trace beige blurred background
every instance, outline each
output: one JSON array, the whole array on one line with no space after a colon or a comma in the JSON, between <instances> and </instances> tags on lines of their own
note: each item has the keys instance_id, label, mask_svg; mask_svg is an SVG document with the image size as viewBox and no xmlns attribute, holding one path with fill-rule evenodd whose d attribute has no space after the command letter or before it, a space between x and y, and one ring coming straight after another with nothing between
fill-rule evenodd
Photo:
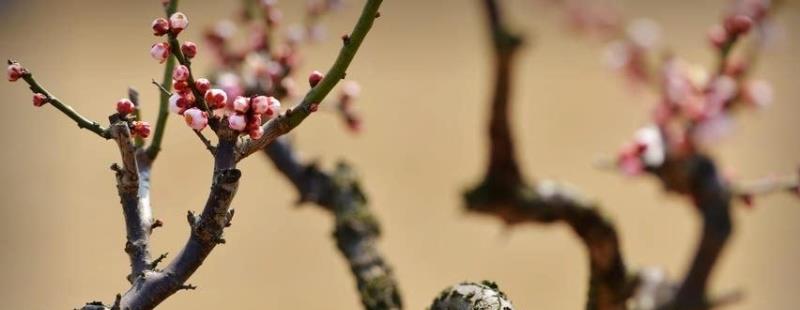
<instances>
[{"instance_id":1,"label":"beige blurred background","mask_svg":"<svg viewBox=\"0 0 800 310\"><path fill-rule=\"evenodd\" d=\"M464 280L495 279L520 309L582 309L585 299L588 266L583 247L566 227L525 225L508 231L497 220L464 214L459 193L482 176L485 154L484 126L491 74L486 32L477 1L389 0L347 75L363 83L363 97L358 104L366 117L366 131L358 137L348 134L335 116L322 113L309 119L295 133L306 158L318 158L328 167L341 157L357 164L372 204L385 229L380 246L395 269L408 309L423 309L443 287ZM109 164L119 160L116 146L78 128L51 107L34 108L24 84L0 83L2 98L0 193L4 200L0 209L0 309L70 309L96 299L107 301L128 288L123 221ZM536 38L519 59L513 121L525 174L568 181L600 200L618 225L629 266L662 266L678 278L684 272L695 245L699 224L686 200L665 195L653 179L630 179L591 167L596 155L613 153L645 121L652 97L632 94L619 77L600 61L604 45L567 33L554 15L541 12L528 0L507 3L513 25ZM350 273L331 240L332 218L313 207L293 208L296 193L263 157L255 156L241 164L244 175L234 206L238 212L233 226L226 231L227 244L216 249L190 282L200 287L195 291L178 293L162 304L163 309L212 309L236 307L244 309L358 309L360 305ZM150 80L161 76L162 67L148 57L149 46L157 40L150 34L149 22L161 13L158 1L32 1L0 1L0 57L17 59L33 71L45 87L89 117L103 121L130 85L140 90L146 119L154 120L157 93ZM747 299L730 309L793 309L800 303L800 224L800 202L791 196L777 195L759 200L754 211L739 207L735 211L736 232L713 278L712 292L744 289ZM760 64L756 75L774 82L776 103L765 111L740 115L735 132L714 148L722 166L745 178L795 171L800 161L800 87L796 84L800 65L800 3L790 0L778 18L786 34ZM167 224L153 234L153 252L177 252L187 236L186 210L200 210L206 198L211 159L179 118L171 117L162 155L155 165L152 195L154 213ZM693 63L713 63L705 41L705 29L719 19L724 1L626 1L621 2L627 16L651 17L662 24L667 43ZM346 10L325 19L330 40L306 49L303 72L328 68L340 43L334 38L349 30L363 1L353 0ZM203 26L236 11L238 1L182 1L181 9L192 21L184 36L200 43ZM280 1L288 20L298 20L304 1ZM197 69L207 68L208 58L201 45Z\"/></svg>"}]
</instances>

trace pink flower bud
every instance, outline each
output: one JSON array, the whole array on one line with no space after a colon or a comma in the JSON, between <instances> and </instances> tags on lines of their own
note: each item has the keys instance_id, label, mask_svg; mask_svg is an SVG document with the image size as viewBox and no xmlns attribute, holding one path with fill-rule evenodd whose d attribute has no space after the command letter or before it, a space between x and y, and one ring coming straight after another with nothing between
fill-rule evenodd
<instances>
[{"instance_id":1,"label":"pink flower bud","mask_svg":"<svg viewBox=\"0 0 800 310\"><path fill-rule=\"evenodd\" d=\"M25 73L25 69L18 63L14 62L9 65L7 69L8 81L14 82L21 78L24 73Z\"/></svg>"},{"instance_id":2,"label":"pink flower bud","mask_svg":"<svg viewBox=\"0 0 800 310\"><path fill-rule=\"evenodd\" d=\"M256 128L261 126L262 122L262 118L260 114L254 114L256 115L251 115L247 120L247 124L246 129L249 131L255 130Z\"/></svg>"},{"instance_id":3,"label":"pink flower bud","mask_svg":"<svg viewBox=\"0 0 800 310\"><path fill-rule=\"evenodd\" d=\"M217 109L225 107L227 100L227 94L223 90L219 89L210 89L206 91L204 97L207 103L213 108Z\"/></svg>"},{"instance_id":4,"label":"pink flower bud","mask_svg":"<svg viewBox=\"0 0 800 310\"><path fill-rule=\"evenodd\" d=\"M254 114L262 114L266 112L269 108L270 102L269 98L265 96L258 96L251 99L251 110L252 110Z\"/></svg>"},{"instance_id":5,"label":"pink flower bud","mask_svg":"<svg viewBox=\"0 0 800 310\"><path fill-rule=\"evenodd\" d=\"M147 138L149 135L151 131L151 126L149 123L141 121L135 121L132 123L132 127L131 129L133 134L139 136L143 138Z\"/></svg>"},{"instance_id":6,"label":"pink flower bud","mask_svg":"<svg viewBox=\"0 0 800 310\"><path fill-rule=\"evenodd\" d=\"M180 12L176 12L170 16L169 21L171 30L174 34L178 34L187 27L189 22L188 17L184 14Z\"/></svg>"},{"instance_id":7,"label":"pink flower bud","mask_svg":"<svg viewBox=\"0 0 800 310\"><path fill-rule=\"evenodd\" d=\"M168 100L170 112L178 114L182 114L185 109L185 107L179 106L179 101L181 101L181 95L174 93Z\"/></svg>"},{"instance_id":8,"label":"pink flower bud","mask_svg":"<svg viewBox=\"0 0 800 310\"><path fill-rule=\"evenodd\" d=\"M194 42L186 41L182 43L181 48L182 53L189 59L194 58L197 52L197 46Z\"/></svg>"},{"instance_id":9,"label":"pink flower bud","mask_svg":"<svg viewBox=\"0 0 800 310\"><path fill-rule=\"evenodd\" d=\"M724 44L728 41L728 33L725 28L720 25L713 25L709 30L707 35L710 43L717 48L722 48Z\"/></svg>"},{"instance_id":10,"label":"pink flower bud","mask_svg":"<svg viewBox=\"0 0 800 310\"><path fill-rule=\"evenodd\" d=\"M747 33L750 29L752 27L753 21L751 18L745 15L733 15L735 16L730 16L725 19L724 24L725 29L729 34L734 35L742 35Z\"/></svg>"},{"instance_id":11,"label":"pink flower bud","mask_svg":"<svg viewBox=\"0 0 800 310\"><path fill-rule=\"evenodd\" d=\"M35 93L33 96L33 102L34 106L39 107L40 107L49 101L48 100L48 99L44 94L40 93Z\"/></svg>"},{"instance_id":12,"label":"pink flower bud","mask_svg":"<svg viewBox=\"0 0 800 310\"><path fill-rule=\"evenodd\" d=\"M155 36L162 36L166 34L169 30L170 26L168 21L166 19L162 18L156 18L152 23L152 29Z\"/></svg>"},{"instance_id":13,"label":"pink flower bud","mask_svg":"<svg viewBox=\"0 0 800 310\"><path fill-rule=\"evenodd\" d=\"M125 98L118 100L116 104L116 108L118 113L123 116L127 115L134 112L135 108L134 103L130 100L126 98Z\"/></svg>"},{"instance_id":14,"label":"pink flower bud","mask_svg":"<svg viewBox=\"0 0 800 310\"><path fill-rule=\"evenodd\" d=\"M234 130L239 131L243 131L246 127L247 123L246 120L246 116L242 114L234 114L230 116L229 115L228 121L229 127Z\"/></svg>"},{"instance_id":15,"label":"pink flower bud","mask_svg":"<svg viewBox=\"0 0 800 310\"><path fill-rule=\"evenodd\" d=\"M281 104L279 100L273 97L267 97L269 104L268 103L268 108L262 113L267 119L271 119L278 115L280 112Z\"/></svg>"},{"instance_id":16,"label":"pink flower bud","mask_svg":"<svg viewBox=\"0 0 800 310\"><path fill-rule=\"evenodd\" d=\"M187 125L193 129L199 131L203 129L207 126L208 122L208 114L205 112L197 108L190 108L184 112L184 117Z\"/></svg>"},{"instance_id":17,"label":"pink flower bud","mask_svg":"<svg viewBox=\"0 0 800 310\"><path fill-rule=\"evenodd\" d=\"M190 73L189 68L184 65L179 65L174 69L173 74L173 79L176 81L187 81L189 77Z\"/></svg>"},{"instance_id":18,"label":"pink flower bud","mask_svg":"<svg viewBox=\"0 0 800 310\"><path fill-rule=\"evenodd\" d=\"M250 99L246 97L241 96L237 96L233 102L233 110L240 113L244 113L248 111L250 104Z\"/></svg>"},{"instance_id":19,"label":"pink flower bud","mask_svg":"<svg viewBox=\"0 0 800 310\"><path fill-rule=\"evenodd\" d=\"M315 70L309 75L308 80L311 87L315 87L324 77L324 74L320 72Z\"/></svg>"},{"instance_id":20,"label":"pink flower bud","mask_svg":"<svg viewBox=\"0 0 800 310\"><path fill-rule=\"evenodd\" d=\"M160 62L158 63L163 63L170 55L170 47L168 43L166 42L163 42L155 44L151 47L150 53L151 57Z\"/></svg>"},{"instance_id":21,"label":"pink flower bud","mask_svg":"<svg viewBox=\"0 0 800 310\"><path fill-rule=\"evenodd\" d=\"M204 78L200 78L195 81L195 86L199 93L205 94L210 88L211 84L209 80Z\"/></svg>"},{"instance_id":22,"label":"pink flower bud","mask_svg":"<svg viewBox=\"0 0 800 310\"><path fill-rule=\"evenodd\" d=\"M259 127L249 130L249 134L250 138L255 140L259 139L263 136L264 132L262 127L259 126Z\"/></svg>"}]
</instances>

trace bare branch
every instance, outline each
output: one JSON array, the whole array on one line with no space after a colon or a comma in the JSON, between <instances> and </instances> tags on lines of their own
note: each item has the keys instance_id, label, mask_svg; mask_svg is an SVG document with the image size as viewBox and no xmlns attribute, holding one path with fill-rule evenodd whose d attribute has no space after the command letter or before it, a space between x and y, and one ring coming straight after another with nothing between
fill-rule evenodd
<instances>
[{"instance_id":1,"label":"bare branch","mask_svg":"<svg viewBox=\"0 0 800 310\"><path fill-rule=\"evenodd\" d=\"M313 202L322 208L332 212L335 217L336 223L334 234L338 248L347 260L355 277L363 305L367 309L402 309L402 302L397 283L391 268L378 250L375 244L380 235L379 223L367 206L367 200L362 191L354 173L348 165L340 163L334 173L330 174L321 171L313 164L305 165L300 162L286 138L280 138L266 147L266 153L278 170L292 182L300 195L300 202Z\"/></svg>"},{"instance_id":2,"label":"bare branch","mask_svg":"<svg viewBox=\"0 0 800 310\"><path fill-rule=\"evenodd\" d=\"M343 45L333 65L318 84L309 91L299 105L286 111L283 115L269 121L262 125L265 134L259 139L255 140L247 138L240 146L237 156L238 161L262 149L280 136L287 133L300 124L312 111L312 106L317 105L323 101L327 95L339 81L345 77L346 71L378 15L378 10L383 0L367 0L360 16L354 28Z\"/></svg>"},{"instance_id":3,"label":"bare branch","mask_svg":"<svg viewBox=\"0 0 800 310\"><path fill-rule=\"evenodd\" d=\"M125 250L129 256L131 264L131 273L128 277L129 282L133 283L134 279L150 269L149 237L153 223L149 202L149 162L145 162L140 166L137 161L137 152L132 142L130 128L126 122L117 120L112 125L110 130L120 150L122 161L122 168L115 164L111 168L116 171L117 187L123 209L125 219L127 240ZM140 179L140 173L146 176Z\"/></svg>"},{"instance_id":4,"label":"bare branch","mask_svg":"<svg viewBox=\"0 0 800 310\"><path fill-rule=\"evenodd\" d=\"M503 293L495 283L487 281L480 283L465 282L448 288L442 291L439 296L435 299L430 308L432 310L471 309L500 310L513 310L514 308L507 296Z\"/></svg>"}]
</instances>

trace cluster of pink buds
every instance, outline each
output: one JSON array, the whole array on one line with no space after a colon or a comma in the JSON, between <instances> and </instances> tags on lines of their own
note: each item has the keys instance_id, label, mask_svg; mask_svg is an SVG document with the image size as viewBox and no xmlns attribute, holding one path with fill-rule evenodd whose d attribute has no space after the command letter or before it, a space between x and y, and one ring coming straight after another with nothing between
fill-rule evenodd
<instances>
[{"instance_id":1,"label":"cluster of pink buds","mask_svg":"<svg viewBox=\"0 0 800 310\"><path fill-rule=\"evenodd\" d=\"M118 100L116 104L116 109L118 113L122 116L126 116L134 112L136 108L133 102L127 98L123 98L119 100Z\"/></svg>"},{"instance_id":2,"label":"cluster of pink buds","mask_svg":"<svg viewBox=\"0 0 800 310\"><path fill-rule=\"evenodd\" d=\"M7 75L8 81L13 82L14 82L21 78L26 72L25 68L24 68L18 63L9 61L9 64L7 70Z\"/></svg>"},{"instance_id":3,"label":"cluster of pink buds","mask_svg":"<svg viewBox=\"0 0 800 310\"><path fill-rule=\"evenodd\" d=\"M169 20L162 18L158 18L153 21L151 27L155 36L163 36L169 33L177 35L185 29L188 25L189 21L187 16L179 11L170 16ZM167 42L161 42L153 45L150 50L150 56L162 63L170 56L170 44ZM196 53L197 48L195 44L191 42L184 42L181 47L181 52L189 58L193 58Z\"/></svg>"},{"instance_id":4,"label":"cluster of pink buds","mask_svg":"<svg viewBox=\"0 0 800 310\"><path fill-rule=\"evenodd\" d=\"M732 15L725 18L725 19L722 25L715 25L710 28L708 34L708 38L712 45L720 49L727 48L725 47L738 37L747 33L752 27L754 22L752 18L746 15Z\"/></svg>"},{"instance_id":5,"label":"cluster of pink buds","mask_svg":"<svg viewBox=\"0 0 800 310\"><path fill-rule=\"evenodd\" d=\"M272 119L280 113L280 101L273 97L259 96L250 98L239 96L233 102L230 108L231 112L228 119L229 127L240 132L247 132L252 139L259 139L263 134L263 130L261 126L263 119Z\"/></svg>"}]
</instances>

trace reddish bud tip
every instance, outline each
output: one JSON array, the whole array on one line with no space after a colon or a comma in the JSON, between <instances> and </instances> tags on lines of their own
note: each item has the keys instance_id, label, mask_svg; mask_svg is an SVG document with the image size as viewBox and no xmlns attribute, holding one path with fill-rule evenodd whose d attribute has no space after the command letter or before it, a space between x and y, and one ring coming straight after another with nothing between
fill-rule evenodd
<instances>
[{"instance_id":1,"label":"reddish bud tip","mask_svg":"<svg viewBox=\"0 0 800 310\"><path fill-rule=\"evenodd\" d=\"M240 96L236 98L235 98L233 102L233 110L240 113L246 113L248 110L250 106L250 98Z\"/></svg>"},{"instance_id":2,"label":"reddish bud tip","mask_svg":"<svg viewBox=\"0 0 800 310\"><path fill-rule=\"evenodd\" d=\"M170 29L170 25L169 23L166 19L162 18L158 18L153 21L151 26L154 34L156 36L162 36L166 34Z\"/></svg>"},{"instance_id":3,"label":"reddish bud tip","mask_svg":"<svg viewBox=\"0 0 800 310\"><path fill-rule=\"evenodd\" d=\"M33 96L33 102L34 106L39 107L40 107L49 101L48 100L48 99L44 94L40 93L35 93Z\"/></svg>"},{"instance_id":4,"label":"reddish bud tip","mask_svg":"<svg viewBox=\"0 0 800 310\"><path fill-rule=\"evenodd\" d=\"M181 48L182 53L188 58L194 58L197 52L197 46L194 42L186 41L182 43Z\"/></svg>"},{"instance_id":5,"label":"reddish bud tip","mask_svg":"<svg viewBox=\"0 0 800 310\"><path fill-rule=\"evenodd\" d=\"M134 135L137 135L143 138L147 138L150 134L151 130L151 126L149 123L141 121L133 121L132 124L131 129Z\"/></svg>"},{"instance_id":6,"label":"reddish bud tip","mask_svg":"<svg viewBox=\"0 0 800 310\"><path fill-rule=\"evenodd\" d=\"M127 115L131 113L135 110L135 106L133 102L127 98L123 98L123 99L118 100L116 104L116 109L119 114L123 116Z\"/></svg>"},{"instance_id":7,"label":"reddish bud tip","mask_svg":"<svg viewBox=\"0 0 800 310\"><path fill-rule=\"evenodd\" d=\"M250 138L255 140L260 139L263 135L264 132L262 127L259 126L255 128L250 130L249 129L249 134Z\"/></svg>"},{"instance_id":8,"label":"reddish bud tip","mask_svg":"<svg viewBox=\"0 0 800 310\"><path fill-rule=\"evenodd\" d=\"M224 108L228 100L226 92L220 89L210 89L204 93L204 97L206 101L211 107L215 109Z\"/></svg>"},{"instance_id":9,"label":"reddish bud tip","mask_svg":"<svg viewBox=\"0 0 800 310\"><path fill-rule=\"evenodd\" d=\"M749 31L753 24L753 20L749 17L745 15L734 15L729 17L725 19L724 24L725 30L729 33L733 35L741 35L745 34Z\"/></svg>"},{"instance_id":10,"label":"reddish bud tip","mask_svg":"<svg viewBox=\"0 0 800 310\"><path fill-rule=\"evenodd\" d=\"M315 70L309 75L308 80L311 87L315 87L324 77L324 74L320 72Z\"/></svg>"}]
</instances>

